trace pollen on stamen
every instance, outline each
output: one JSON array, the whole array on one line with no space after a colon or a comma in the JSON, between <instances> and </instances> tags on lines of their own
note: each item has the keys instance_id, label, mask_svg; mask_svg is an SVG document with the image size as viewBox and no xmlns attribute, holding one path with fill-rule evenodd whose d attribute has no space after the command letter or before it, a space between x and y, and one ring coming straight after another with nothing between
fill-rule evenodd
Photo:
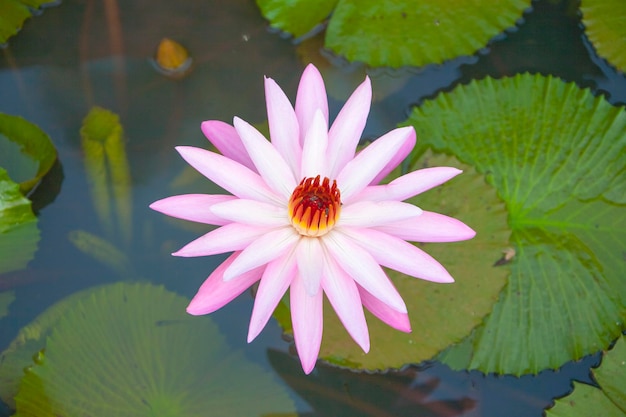
<instances>
[{"instance_id":1,"label":"pollen on stamen","mask_svg":"<svg viewBox=\"0 0 626 417\"><path fill-rule=\"evenodd\" d=\"M288 205L288 209L291 222L294 227L301 235L313 237L322 236L330 231L334 226L339 216L341 208L340 192L334 179L331 184L330 178L325 177L322 181L319 175L315 177L304 178L294 190L290 198Z\"/></svg>"}]
</instances>

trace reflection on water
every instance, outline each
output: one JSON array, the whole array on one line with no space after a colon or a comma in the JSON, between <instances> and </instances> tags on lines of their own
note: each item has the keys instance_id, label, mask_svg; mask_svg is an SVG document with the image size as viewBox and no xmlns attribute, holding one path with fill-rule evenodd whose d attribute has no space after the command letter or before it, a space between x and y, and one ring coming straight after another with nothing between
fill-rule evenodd
<instances>
[{"instance_id":1,"label":"reflection on water","mask_svg":"<svg viewBox=\"0 0 626 417\"><path fill-rule=\"evenodd\" d=\"M174 179L184 171L184 164L172 150L175 145L207 146L198 126L205 119L230 120L233 114L258 123L264 120L262 76L270 73L292 95L304 64L299 62L293 45L268 31L253 2L245 0L119 2L118 19L106 14L101 2L70 0L29 21L23 31L12 39L0 58L0 111L24 116L48 133L58 148L60 161L33 196L42 237L36 257L27 270L0 276L0 290L16 289L16 296L7 316L0 320L0 349L5 349L21 328L55 302L82 289L127 278L143 278L189 297L221 259L212 258L181 261L168 255L198 234L167 221L147 208L148 203L170 194L207 191L205 181L180 186ZM359 374L322 365L309 377L305 377L274 326L251 345L245 345L243 337L252 304L252 298L246 295L213 316L229 345L244 350L248 358L274 374L293 395L301 415L316 416L352 415L383 416L500 416L539 416L553 397L570 391L569 379L589 380L588 371L598 358L567 365L559 373L545 372L536 377L511 378L452 371L438 364L379 375ZM590 53L582 39L577 18L566 13L566 7L537 2L521 27L476 57L464 57L441 66L417 71L390 72L380 70L372 73L376 96L365 137L377 137L405 118L408 105L468 79L507 74L525 70L551 72L585 86L610 90L615 102L624 101L624 79ZM132 208L128 208L132 224L123 226L132 238L122 251L121 271L111 267L112 255L98 260L104 246L93 246L93 236L106 236L92 200L78 132L84 117L95 104L117 113L124 128L131 180ZM162 37L172 37L186 46L194 57L194 71L185 78L173 81L156 72L149 61ZM362 80L362 66L332 67L316 47L305 50L301 44L297 49L307 61L315 59L331 83L328 91L351 91L355 80ZM334 115L346 97L339 94L329 103ZM245 371L231 377L246 380ZM80 251L80 244L92 248Z\"/></svg>"}]
</instances>

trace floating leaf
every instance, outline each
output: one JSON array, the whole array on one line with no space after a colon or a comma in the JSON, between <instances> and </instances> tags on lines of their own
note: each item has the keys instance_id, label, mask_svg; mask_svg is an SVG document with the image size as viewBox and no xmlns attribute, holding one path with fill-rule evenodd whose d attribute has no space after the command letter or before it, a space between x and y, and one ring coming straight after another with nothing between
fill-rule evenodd
<instances>
[{"instance_id":1,"label":"floating leaf","mask_svg":"<svg viewBox=\"0 0 626 417\"><path fill-rule=\"evenodd\" d=\"M154 64L156 69L163 74L169 77L176 78L182 78L188 74L192 66L193 60L186 48L177 42L168 38L164 38L158 45L154 60Z\"/></svg>"},{"instance_id":2,"label":"floating leaf","mask_svg":"<svg viewBox=\"0 0 626 417\"><path fill-rule=\"evenodd\" d=\"M489 40L506 29L515 25L516 20L521 18L523 10L531 6L529 0L499 0L494 2L477 0L416 0L347 0L315 2L284 0L256 0L263 14L273 26L298 36L304 34L326 18L334 7L326 33L325 46L352 61L362 61L371 66L385 66L398 67L407 65L416 66L438 63L463 55L471 55L487 44Z\"/></svg>"},{"instance_id":3,"label":"floating leaf","mask_svg":"<svg viewBox=\"0 0 626 417\"><path fill-rule=\"evenodd\" d=\"M613 65L623 72L626 68L626 3L621 0L582 0L580 7L583 15L582 20L585 27L586 34L599 55L605 58Z\"/></svg>"},{"instance_id":4,"label":"floating leaf","mask_svg":"<svg viewBox=\"0 0 626 417\"><path fill-rule=\"evenodd\" d=\"M56 150L48 135L35 125L18 116L14 116L0 113L0 166L4 167L14 181L20 183L21 190L25 195L33 188L52 167L57 157Z\"/></svg>"},{"instance_id":5,"label":"floating leaf","mask_svg":"<svg viewBox=\"0 0 626 417\"><path fill-rule=\"evenodd\" d=\"M285 32L292 33L296 38L306 34L312 30L330 15L338 0L319 0L313 3L308 0L255 0L264 17L269 20L272 26Z\"/></svg>"},{"instance_id":6,"label":"floating leaf","mask_svg":"<svg viewBox=\"0 0 626 417\"><path fill-rule=\"evenodd\" d=\"M36 218L31 209L31 202L21 194L19 185L11 181L6 171L0 166L0 274L24 268L33 257L37 249L38 242L40 237Z\"/></svg>"},{"instance_id":7,"label":"floating leaf","mask_svg":"<svg viewBox=\"0 0 626 417\"><path fill-rule=\"evenodd\" d=\"M164 289L147 284L118 283L85 291L80 297L73 297L59 317L46 341L45 353L40 353L22 380L15 400L17 408L16 416L50 417L62 416L204 416L208 414L236 416L249 416L272 412L294 411L287 394L270 375L246 360L240 352L232 352L226 345L215 324L207 317L193 317L184 313L188 300Z\"/></svg>"},{"instance_id":8,"label":"floating leaf","mask_svg":"<svg viewBox=\"0 0 626 417\"><path fill-rule=\"evenodd\" d=\"M626 416L626 395L624 391L626 384L626 345L625 336L622 336L616 343L612 350L604 353L602 364L593 372L600 388L581 383L574 382L574 391L569 395L556 401L554 407L545 411L546 417L584 417L598 415L605 417L621 417Z\"/></svg>"},{"instance_id":9,"label":"floating leaf","mask_svg":"<svg viewBox=\"0 0 626 417\"><path fill-rule=\"evenodd\" d=\"M557 368L563 364L604 348L622 331L626 317L626 282L623 278L626 261L626 114L623 108L613 107L601 97L594 98L589 91L553 78L526 74L495 81L489 77L457 88L417 107L408 121L416 130L422 146L431 146L438 151L450 152L485 173L507 205L512 232L511 242L517 254L511 264L511 275L498 303L474 336L473 350L462 368L475 368L487 372L519 374L536 373L547 368Z\"/></svg>"},{"instance_id":10,"label":"floating leaf","mask_svg":"<svg viewBox=\"0 0 626 417\"><path fill-rule=\"evenodd\" d=\"M34 10L43 6L54 5L52 4L58 3L58 0L0 0L0 45L6 43L8 39L19 31L23 25L26 19L30 18Z\"/></svg>"},{"instance_id":11,"label":"floating leaf","mask_svg":"<svg viewBox=\"0 0 626 417\"><path fill-rule=\"evenodd\" d=\"M126 244L130 241L132 226L132 202L130 194L131 179L129 166L126 154L122 127L119 121L119 116L105 109L95 106L84 119L80 130L82 147L85 154L85 165L91 186L91 192L96 210L106 232L112 235L117 230ZM117 229L114 224L117 219Z\"/></svg>"},{"instance_id":12,"label":"floating leaf","mask_svg":"<svg viewBox=\"0 0 626 417\"><path fill-rule=\"evenodd\" d=\"M407 334L389 327L368 312L366 314L371 340L370 352L365 354L348 335L328 302L324 307L324 333L320 357L329 362L342 366L360 369L386 369L429 359L449 345L458 342L479 324L495 303L508 275L507 268L493 268L493 263L508 244L509 230L506 225L506 211L492 188L485 183L483 176L452 158L441 155L430 155L415 163L413 168L432 166L453 166L464 169L464 173L448 183L409 200L425 210L434 211L457 218L469 225L477 231L477 236L469 242L417 244L441 262L456 280L455 284L438 284L417 279L391 270L386 271L405 301L413 331ZM276 310L275 317L287 332L291 329L290 316L283 306Z\"/></svg>"}]
</instances>

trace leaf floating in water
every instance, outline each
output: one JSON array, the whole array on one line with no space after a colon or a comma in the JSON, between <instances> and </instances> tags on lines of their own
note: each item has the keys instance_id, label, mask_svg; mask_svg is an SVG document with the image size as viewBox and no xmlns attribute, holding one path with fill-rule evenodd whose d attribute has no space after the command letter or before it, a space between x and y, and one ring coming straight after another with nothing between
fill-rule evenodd
<instances>
[{"instance_id":1,"label":"leaf floating in water","mask_svg":"<svg viewBox=\"0 0 626 417\"><path fill-rule=\"evenodd\" d=\"M17 33L22 27L26 20L36 13L37 8L51 6L61 3L59 0L0 0L0 47L7 42L9 38Z\"/></svg>"},{"instance_id":2,"label":"leaf floating in water","mask_svg":"<svg viewBox=\"0 0 626 417\"><path fill-rule=\"evenodd\" d=\"M85 118L80 130L82 147L85 155L85 166L90 184L92 197L96 211L106 233L112 238L117 234L121 235L123 243L128 244L131 238L132 220L131 177L125 147L123 129L116 114L100 107L94 106Z\"/></svg>"},{"instance_id":3,"label":"leaf floating in water","mask_svg":"<svg viewBox=\"0 0 626 417\"><path fill-rule=\"evenodd\" d=\"M18 417L95 416L139 417L168 416L203 417L207 415L250 416L264 415L273 412L293 412L293 405L286 391L279 386L273 376L247 360L240 352L233 352L226 344L216 325L207 317L193 317L185 313L188 299L153 285L118 283L86 290L58 303L64 307L53 306L49 311L56 316L41 335L45 335L45 353L28 370L22 380L15 400ZM47 311L38 320L44 322Z\"/></svg>"},{"instance_id":4,"label":"leaf floating in water","mask_svg":"<svg viewBox=\"0 0 626 417\"><path fill-rule=\"evenodd\" d=\"M577 359L606 347L621 334L626 316L626 281L624 277L626 243L626 112L572 83L538 75L523 74L498 80L487 78L464 85L425 102L415 109L408 122L415 127L422 148L432 146L435 150L453 154L485 174L507 206L512 233L510 242L516 251L508 283L491 313L475 332L471 352L452 355L457 369L459 356L469 360L460 367L490 372L516 374L537 373L548 368L556 369L568 361Z\"/></svg>"},{"instance_id":5,"label":"leaf floating in water","mask_svg":"<svg viewBox=\"0 0 626 417\"><path fill-rule=\"evenodd\" d=\"M186 49L179 43L168 38L163 38L158 46L154 61L155 67L159 72L169 77L176 78L181 78L185 76L190 72L193 60Z\"/></svg>"}]
</instances>

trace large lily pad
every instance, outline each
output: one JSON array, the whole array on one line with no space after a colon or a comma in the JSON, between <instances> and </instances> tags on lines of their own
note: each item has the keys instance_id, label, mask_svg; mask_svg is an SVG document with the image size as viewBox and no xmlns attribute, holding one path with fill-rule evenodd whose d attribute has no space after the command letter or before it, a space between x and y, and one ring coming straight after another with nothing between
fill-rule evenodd
<instances>
[{"instance_id":1,"label":"large lily pad","mask_svg":"<svg viewBox=\"0 0 626 417\"><path fill-rule=\"evenodd\" d=\"M604 57L610 63L623 72L626 67L626 2L619 0L582 0L580 7L583 15L582 19L585 26L587 36L600 56Z\"/></svg>"},{"instance_id":2,"label":"large lily pad","mask_svg":"<svg viewBox=\"0 0 626 417\"><path fill-rule=\"evenodd\" d=\"M6 169L13 180L19 183L23 193L29 192L52 167L57 157L56 150L48 135L35 125L20 117L0 113L0 166ZM0 0L1 5L3 0Z\"/></svg>"},{"instance_id":3,"label":"large lily pad","mask_svg":"<svg viewBox=\"0 0 626 417\"><path fill-rule=\"evenodd\" d=\"M511 264L511 276L499 302L470 342L471 351L440 358L454 367L479 369L485 372L520 374L535 373L547 368L557 368L567 362L607 347L622 331L626 317L626 282L623 278L626 244L626 114L623 108L613 107L601 97L594 98L589 91L551 77L525 74L496 81L489 78L462 86L416 108L409 121L416 129L422 145L454 154L486 174L505 202L509 213L509 224L513 230L511 241L516 252Z\"/></svg>"},{"instance_id":4,"label":"large lily pad","mask_svg":"<svg viewBox=\"0 0 626 417\"><path fill-rule=\"evenodd\" d=\"M530 0L502 0L492 1L470 0L385 0L339 0L331 16L324 45L351 61L362 61L371 66L385 66L398 67L406 65L419 66L441 62L463 55L471 55L487 44L489 40L506 29L515 25L516 21L521 18L523 10L530 6ZM332 7L331 1L324 2L321 8L317 2L295 2L289 0L257 0L263 13L273 26L300 36L306 28L314 27L310 19L314 17L320 21L328 15L327 8ZM297 16L308 16L301 24L285 23Z\"/></svg>"},{"instance_id":5,"label":"large lily pad","mask_svg":"<svg viewBox=\"0 0 626 417\"><path fill-rule=\"evenodd\" d=\"M43 6L51 5L58 2L58 0L0 0L0 45L6 43L9 38L17 33L21 28L26 20L32 16L34 10Z\"/></svg>"},{"instance_id":6,"label":"large lily pad","mask_svg":"<svg viewBox=\"0 0 626 417\"><path fill-rule=\"evenodd\" d=\"M0 274L24 268L33 257L37 249L39 238L39 230L37 226L37 219L31 209L31 202L22 195L19 185L12 181L5 170L0 167L0 255Z\"/></svg>"},{"instance_id":7,"label":"large lily pad","mask_svg":"<svg viewBox=\"0 0 626 417\"><path fill-rule=\"evenodd\" d=\"M307 34L328 17L336 5L339 0L318 0L313 3L309 0L255 0L264 17L270 21L273 27L292 34L297 37Z\"/></svg>"},{"instance_id":8,"label":"large lily pad","mask_svg":"<svg viewBox=\"0 0 626 417\"><path fill-rule=\"evenodd\" d=\"M600 367L592 372L599 384L600 388L574 381L574 389L573 393L556 401L554 407L546 411L546 417L584 417L594 415L601 415L605 417L621 417L626 416L626 394L623 389L626 385L626 342L623 335L616 343L612 350L605 353Z\"/></svg>"},{"instance_id":9,"label":"large lily pad","mask_svg":"<svg viewBox=\"0 0 626 417\"><path fill-rule=\"evenodd\" d=\"M16 416L50 417L62 416L204 416L208 414L240 416L260 415L271 412L293 411L293 407L285 391L278 386L272 376L246 360L240 352L232 352L226 345L217 328L208 317L193 317L184 313L188 300L164 289L147 284L118 283L85 291L79 298L75 296L58 319L46 341L45 351L38 354L34 364L26 371L15 400L17 408Z\"/></svg>"}]
</instances>

